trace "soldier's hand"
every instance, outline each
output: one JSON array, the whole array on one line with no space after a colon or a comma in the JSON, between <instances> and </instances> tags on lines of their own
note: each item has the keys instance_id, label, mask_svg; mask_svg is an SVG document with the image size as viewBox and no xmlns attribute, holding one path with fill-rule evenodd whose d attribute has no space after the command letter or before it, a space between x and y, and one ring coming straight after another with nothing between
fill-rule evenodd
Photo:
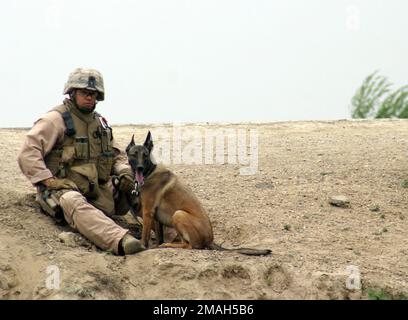
<instances>
[{"instance_id":1,"label":"soldier's hand","mask_svg":"<svg viewBox=\"0 0 408 320\"><path fill-rule=\"evenodd\" d=\"M78 188L74 182L68 179L48 178L50 179L43 180L42 183L45 186L49 189L51 190L70 189L74 190L78 190Z\"/></svg>"},{"instance_id":2,"label":"soldier's hand","mask_svg":"<svg viewBox=\"0 0 408 320\"><path fill-rule=\"evenodd\" d=\"M120 174L119 178L119 182L118 189L122 192L127 193L132 191L133 190L134 190L135 185L134 180L131 175L127 173L122 173L124 174Z\"/></svg>"}]
</instances>

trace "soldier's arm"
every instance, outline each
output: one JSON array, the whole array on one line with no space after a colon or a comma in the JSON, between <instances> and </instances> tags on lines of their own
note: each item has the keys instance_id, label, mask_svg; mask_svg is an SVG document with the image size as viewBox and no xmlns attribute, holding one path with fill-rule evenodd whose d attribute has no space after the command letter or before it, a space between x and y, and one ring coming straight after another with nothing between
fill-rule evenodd
<instances>
[{"instance_id":1,"label":"soldier's arm","mask_svg":"<svg viewBox=\"0 0 408 320\"><path fill-rule=\"evenodd\" d=\"M128 160L126 154L122 151L120 150L120 146L116 143L114 139L113 140L114 157L113 174L115 175L119 175L124 173L129 174L131 175L132 173L130 166L129 167Z\"/></svg>"},{"instance_id":2,"label":"soldier's arm","mask_svg":"<svg viewBox=\"0 0 408 320\"><path fill-rule=\"evenodd\" d=\"M45 166L44 158L52 149L59 140L63 139L65 127L61 116L56 112L51 112L46 115L37 121L28 133L26 137L17 159L20 168L22 172L30 181L34 185L41 181L49 179L53 177L52 172Z\"/></svg>"}]
</instances>

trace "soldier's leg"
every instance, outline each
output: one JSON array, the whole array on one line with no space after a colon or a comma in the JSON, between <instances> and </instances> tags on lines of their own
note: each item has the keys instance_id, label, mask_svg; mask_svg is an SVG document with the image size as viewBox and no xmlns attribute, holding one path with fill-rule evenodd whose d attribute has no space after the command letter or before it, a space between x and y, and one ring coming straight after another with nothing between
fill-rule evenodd
<instances>
[{"instance_id":1,"label":"soldier's leg","mask_svg":"<svg viewBox=\"0 0 408 320\"><path fill-rule=\"evenodd\" d=\"M124 193L123 193L116 190L114 191L115 207L115 214L118 215L125 215L129 212L130 208L129 204Z\"/></svg>"},{"instance_id":2,"label":"soldier's leg","mask_svg":"<svg viewBox=\"0 0 408 320\"><path fill-rule=\"evenodd\" d=\"M99 189L98 198L89 200L90 205L91 204L105 213L106 215L111 216L115 214L115 202L114 200L112 187L111 183L107 183L99 185Z\"/></svg>"},{"instance_id":3,"label":"soldier's leg","mask_svg":"<svg viewBox=\"0 0 408 320\"><path fill-rule=\"evenodd\" d=\"M118 215L125 215L130 211L136 217L138 214L141 216L141 212L139 213L140 207L140 198L131 193L132 192L127 193L127 194L116 189L112 186L113 198L114 198L115 206L115 214Z\"/></svg>"},{"instance_id":4,"label":"soldier's leg","mask_svg":"<svg viewBox=\"0 0 408 320\"><path fill-rule=\"evenodd\" d=\"M111 181L108 182L99 186L99 195L97 199L90 200L90 203L102 211L109 216L116 215L125 215L129 212L130 208L130 203L128 200L126 195L122 192L120 192L114 188Z\"/></svg>"},{"instance_id":5,"label":"soldier's leg","mask_svg":"<svg viewBox=\"0 0 408 320\"><path fill-rule=\"evenodd\" d=\"M60 205L63 210L66 221L74 228L100 248L104 250L108 250L118 255L118 246L120 241L128 231L116 224L113 220L108 217L100 210L91 205L79 192L74 191L70 191L63 194L60 198Z\"/></svg>"}]
</instances>

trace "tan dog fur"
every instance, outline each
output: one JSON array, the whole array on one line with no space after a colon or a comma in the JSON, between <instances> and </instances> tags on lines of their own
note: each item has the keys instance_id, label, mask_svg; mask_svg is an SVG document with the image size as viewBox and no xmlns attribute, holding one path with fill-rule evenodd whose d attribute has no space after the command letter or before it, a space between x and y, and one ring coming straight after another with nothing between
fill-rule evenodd
<instances>
[{"instance_id":1,"label":"tan dog fur","mask_svg":"<svg viewBox=\"0 0 408 320\"><path fill-rule=\"evenodd\" d=\"M242 248L232 249L226 249L214 244L212 226L209 218L205 210L196 196L188 186L181 182L177 176L163 165L156 165L151 161L150 154L153 147L153 143L150 132L149 132L144 145L135 145L133 136L131 142L126 149L129 162L135 174L135 179L137 182L137 176L136 172L139 172L139 180L142 172L148 174L142 182L140 197L143 222L142 243L148 248L152 227L156 232L156 238L158 238L159 229L159 223L171 227L175 228L181 240L179 243L164 243L159 246L161 247L184 248L189 249L207 249L236 251L243 254L252 255L266 255L272 252L268 249L264 250Z\"/></svg>"}]
</instances>

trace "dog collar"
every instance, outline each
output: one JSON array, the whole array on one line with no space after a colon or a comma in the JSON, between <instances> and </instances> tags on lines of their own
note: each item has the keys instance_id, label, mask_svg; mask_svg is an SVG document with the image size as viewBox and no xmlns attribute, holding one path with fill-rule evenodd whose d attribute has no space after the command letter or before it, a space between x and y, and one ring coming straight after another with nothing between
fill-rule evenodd
<instances>
[{"instance_id":1,"label":"dog collar","mask_svg":"<svg viewBox=\"0 0 408 320\"><path fill-rule=\"evenodd\" d=\"M135 197L139 197L141 192L141 187L142 187L144 183L140 185L138 181L135 181L134 190L132 190L131 194L137 196ZM152 173L156 168L157 166L158 165L154 164L145 172L147 173L143 173L143 175L144 179L147 179Z\"/></svg>"},{"instance_id":2,"label":"dog collar","mask_svg":"<svg viewBox=\"0 0 408 320\"><path fill-rule=\"evenodd\" d=\"M132 190L131 194L137 196L135 197L139 197L141 192L141 188L142 184L141 186L136 180L134 190Z\"/></svg>"},{"instance_id":3,"label":"dog collar","mask_svg":"<svg viewBox=\"0 0 408 320\"><path fill-rule=\"evenodd\" d=\"M157 166L158 165L154 164L145 172L147 173L143 173L144 178L147 179L152 173L156 168Z\"/></svg>"}]
</instances>

